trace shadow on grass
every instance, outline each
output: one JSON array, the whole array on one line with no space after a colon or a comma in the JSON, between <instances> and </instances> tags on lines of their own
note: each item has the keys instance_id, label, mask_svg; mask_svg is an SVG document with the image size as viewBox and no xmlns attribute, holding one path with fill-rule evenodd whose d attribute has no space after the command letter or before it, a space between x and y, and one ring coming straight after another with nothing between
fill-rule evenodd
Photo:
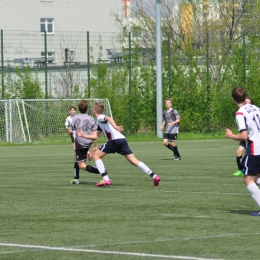
<instances>
[{"instance_id":1,"label":"shadow on grass","mask_svg":"<svg viewBox=\"0 0 260 260\"><path fill-rule=\"evenodd\" d=\"M253 212L256 212L260 210L250 210L252 211L244 210L229 210L230 213L238 214L245 215L249 215Z\"/></svg>"}]
</instances>

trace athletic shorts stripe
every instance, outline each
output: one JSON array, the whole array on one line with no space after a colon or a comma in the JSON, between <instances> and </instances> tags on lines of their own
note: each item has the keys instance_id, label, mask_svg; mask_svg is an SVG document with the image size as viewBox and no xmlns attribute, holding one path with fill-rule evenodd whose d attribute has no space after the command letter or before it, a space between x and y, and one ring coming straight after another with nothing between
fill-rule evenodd
<instances>
[{"instance_id":1,"label":"athletic shorts stripe","mask_svg":"<svg viewBox=\"0 0 260 260\"><path fill-rule=\"evenodd\" d=\"M243 171L245 175L251 176L255 176L259 174L260 172L260 155L256 156L247 155L243 158L242 163L243 168L242 171Z\"/></svg>"}]
</instances>

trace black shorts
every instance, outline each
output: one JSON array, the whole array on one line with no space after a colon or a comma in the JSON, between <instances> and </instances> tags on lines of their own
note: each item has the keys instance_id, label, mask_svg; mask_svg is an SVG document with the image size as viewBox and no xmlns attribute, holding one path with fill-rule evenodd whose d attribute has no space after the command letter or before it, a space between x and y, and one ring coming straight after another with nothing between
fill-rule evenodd
<instances>
[{"instance_id":1,"label":"black shorts","mask_svg":"<svg viewBox=\"0 0 260 260\"><path fill-rule=\"evenodd\" d=\"M76 152L76 162L82 162L86 161L87 157L87 155L89 148L86 148L82 149L76 149L75 154Z\"/></svg>"},{"instance_id":2,"label":"black shorts","mask_svg":"<svg viewBox=\"0 0 260 260\"><path fill-rule=\"evenodd\" d=\"M107 154L116 153L123 155L128 155L133 153L129 147L127 142L125 138L121 138L123 139L108 140L107 143L103 144L99 149L101 151Z\"/></svg>"},{"instance_id":3,"label":"black shorts","mask_svg":"<svg viewBox=\"0 0 260 260\"><path fill-rule=\"evenodd\" d=\"M172 134L164 133L164 139L166 139L171 142L175 142L173 141L177 140L177 134Z\"/></svg>"},{"instance_id":4,"label":"black shorts","mask_svg":"<svg viewBox=\"0 0 260 260\"><path fill-rule=\"evenodd\" d=\"M259 174L260 172L260 155L256 156L246 155L243 159L241 164L242 164L243 167L242 170L243 171L245 175L251 176L255 176Z\"/></svg>"}]
</instances>

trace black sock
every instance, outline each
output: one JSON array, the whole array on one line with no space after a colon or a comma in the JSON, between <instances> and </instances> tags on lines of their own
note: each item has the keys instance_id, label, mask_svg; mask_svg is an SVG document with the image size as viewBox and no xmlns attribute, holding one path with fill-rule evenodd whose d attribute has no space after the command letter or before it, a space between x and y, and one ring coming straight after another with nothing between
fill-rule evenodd
<instances>
[{"instance_id":1,"label":"black sock","mask_svg":"<svg viewBox=\"0 0 260 260\"><path fill-rule=\"evenodd\" d=\"M180 158L180 153L179 155L178 147L176 146L172 148L174 148L174 155Z\"/></svg>"},{"instance_id":2,"label":"black sock","mask_svg":"<svg viewBox=\"0 0 260 260\"><path fill-rule=\"evenodd\" d=\"M239 170L242 170L241 161L242 163L242 156L238 157L236 157L236 159L237 165Z\"/></svg>"},{"instance_id":3,"label":"black sock","mask_svg":"<svg viewBox=\"0 0 260 260\"><path fill-rule=\"evenodd\" d=\"M105 172L100 175L103 177L107 175L107 172Z\"/></svg>"},{"instance_id":4,"label":"black sock","mask_svg":"<svg viewBox=\"0 0 260 260\"><path fill-rule=\"evenodd\" d=\"M98 169L90 165L87 165L86 167L86 171L96 174L100 174L99 173Z\"/></svg>"},{"instance_id":5,"label":"black sock","mask_svg":"<svg viewBox=\"0 0 260 260\"><path fill-rule=\"evenodd\" d=\"M174 152L174 147L172 145L168 144L166 147L172 151Z\"/></svg>"},{"instance_id":6,"label":"black sock","mask_svg":"<svg viewBox=\"0 0 260 260\"><path fill-rule=\"evenodd\" d=\"M79 168L78 163L75 163L74 166L74 179L79 179Z\"/></svg>"}]
</instances>

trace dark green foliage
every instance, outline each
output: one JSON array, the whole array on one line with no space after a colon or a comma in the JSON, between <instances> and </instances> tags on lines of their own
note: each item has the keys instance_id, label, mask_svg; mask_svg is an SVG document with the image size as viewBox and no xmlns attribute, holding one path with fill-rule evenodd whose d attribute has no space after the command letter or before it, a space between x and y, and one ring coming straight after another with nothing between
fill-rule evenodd
<instances>
[{"instance_id":1,"label":"dark green foliage","mask_svg":"<svg viewBox=\"0 0 260 260\"><path fill-rule=\"evenodd\" d=\"M32 99L43 98L43 93L41 89L40 84L38 77L37 71L33 72L29 66L28 66L21 68L16 67L13 71L9 66L8 71L8 72L6 76L6 82L4 87L5 89L5 98L11 98Z\"/></svg>"}]
</instances>

